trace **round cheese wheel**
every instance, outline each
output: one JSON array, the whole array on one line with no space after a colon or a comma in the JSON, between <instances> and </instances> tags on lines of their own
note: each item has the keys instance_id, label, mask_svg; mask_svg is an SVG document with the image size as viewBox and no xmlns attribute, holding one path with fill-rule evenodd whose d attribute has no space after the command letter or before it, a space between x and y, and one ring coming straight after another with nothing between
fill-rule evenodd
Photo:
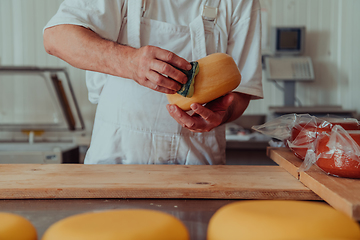
<instances>
[{"instance_id":1,"label":"round cheese wheel","mask_svg":"<svg viewBox=\"0 0 360 240\"><path fill-rule=\"evenodd\" d=\"M210 220L208 228L208 236L207 240L218 240L222 239L231 240L235 239L258 240L310 240L314 239L322 240L329 239L355 240L360 239L360 229L358 224L345 214L336 210L325 203L315 202L284 200L254 200L252 201L244 201L232 203L221 208L214 214Z\"/></svg>"},{"instance_id":2,"label":"round cheese wheel","mask_svg":"<svg viewBox=\"0 0 360 240\"><path fill-rule=\"evenodd\" d=\"M30 221L23 217L15 214L9 213L0 212L0 239L3 240L37 240L37 233L35 228Z\"/></svg>"},{"instance_id":3,"label":"round cheese wheel","mask_svg":"<svg viewBox=\"0 0 360 240\"><path fill-rule=\"evenodd\" d=\"M100 240L133 240L137 239L150 240L160 240L164 239L181 240L189 240L189 235L187 230L181 221L170 215L159 211L134 209L129 209L127 210L116 210L92 213L86 213L73 216L63 219L49 227L42 237L42 240Z\"/></svg>"}]
</instances>

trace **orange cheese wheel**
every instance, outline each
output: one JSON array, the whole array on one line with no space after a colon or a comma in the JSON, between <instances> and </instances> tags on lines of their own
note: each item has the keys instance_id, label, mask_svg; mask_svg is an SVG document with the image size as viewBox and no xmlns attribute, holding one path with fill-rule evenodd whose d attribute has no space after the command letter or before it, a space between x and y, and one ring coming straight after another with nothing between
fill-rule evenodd
<instances>
[{"instance_id":1,"label":"orange cheese wheel","mask_svg":"<svg viewBox=\"0 0 360 240\"><path fill-rule=\"evenodd\" d=\"M241 79L241 75L239 71L238 67L235 62L231 56L224 53L214 53L198 60L199 68L199 74L195 77L194 88L194 95L190 98L184 97L179 94L167 94L167 98L170 104L174 104L186 111L191 109L190 106L193 103L198 103L203 104L211 101L222 96L231 91L235 89L240 83Z\"/></svg>"},{"instance_id":2,"label":"orange cheese wheel","mask_svg":"<svg viewBox=\"0 0 360 240\"><path fill-rule=\"evenodd\" d=\"M9 213L0 212L0 240L37 240L37 233L35 228L30 221L23 217L15 214Z\"/></svg>"},{"instance_id":3,"label":"orange cheese wheel","mask_svg":"<svg viewBox=\"0 0 360 240\"><path fill-rule=\"evenodd\" d=\"M63 219L49 227L41 240L120 240L135 240L139 239L144 240L163 240L167 239L178 240L189 240L189 235L187 229L180 221L171 215L158 211L134 209L127 210L116 210L92 213L86 213L73 216Z\"/></svg>"},{"instance_id":4,"label":"orange cheese wheel","mask_svg":"<svg viewBox=\"0 0 360 240\"><path fill-rule=\"evenodd\" d=\"M360 229L358 223L343 213L322 202L295 201L277 200L255 200L253 201L243 201L232 203L221 208L214 214L209 223L207 240L221 240L219 239L234 240L242 239L251 240L294 240L333 240L337 239L348 240L360 240Z\"/></svg>"}]
</instances>

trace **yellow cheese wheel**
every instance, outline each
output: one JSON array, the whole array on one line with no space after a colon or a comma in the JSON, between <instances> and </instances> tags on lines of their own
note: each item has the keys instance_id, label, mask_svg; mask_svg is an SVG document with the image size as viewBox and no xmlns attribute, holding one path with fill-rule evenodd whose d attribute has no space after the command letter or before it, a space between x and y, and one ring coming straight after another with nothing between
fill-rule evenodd
<instances>
[{"instance_id":1,"label":"yellow cheese wheel","mask_svg":"<svg viewBox=\"0 0 360 240\"><path fill-rule=\"evenodd\" d=\"M166 94L167 98L170 104L174 104L186 111L191 109L190 106L193 103L198 103L202 104L207 103L228 93L235 89L241 83L241 74L234 60L230 55L223 53L214 53L198 60L197 61L199 65L199 72L194 81L194 95L190 98L184 97L179 94Z\"/></svg>"},{"instance_id":2,"label":"yellow cheese wheel","mask_svg":"<svg viewBox=\"0 0 360 240\"><path fill-rule=\"evenodd\" d=\"M9 213L0 212L0 239L3 240L37 240L37 233L35 228L30 221L23 217L15 214Z\"/></svg>"},{"instance_id":3,"label":"yellow cheese wheel","mask_svg":"<svg viewBox=\"0 0 360 240\"><path fill-rule=\"evenodd\" d=\"M165 239L180 240L189 240L189 235L187 230L181 221L170 215L159 211L135 209L129 209L127 210L116 210L100 212L80 214L63 219L49 227L43 236L42 240L117 240L161 240Z\"/></svg>"},{"instance_id":4,"label":"yellow cheese wheel","mask_svg":"<svg viewBox=\"0 0 360 240\"><path fill-rule=\"evenodd\" d=\"M338 211L326 204L319 202L275 200L254 200L252 201L242 201L233 203L220 208L212 217L209 223L207 237L208 240L273 240L331 240L339 239L344 240L356 240L360 239L360 229L359 224L343 213Z\"/></svg>"}]
</instances>

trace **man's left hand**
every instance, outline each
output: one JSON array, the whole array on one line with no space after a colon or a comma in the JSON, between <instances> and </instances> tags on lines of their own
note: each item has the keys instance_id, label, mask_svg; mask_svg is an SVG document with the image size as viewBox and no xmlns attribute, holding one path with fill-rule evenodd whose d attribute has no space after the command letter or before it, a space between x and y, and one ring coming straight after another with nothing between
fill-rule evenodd
<instances>
[{"instance_id":1,"label":"man's left hand","mask_svg":"<svg viewBox=\"0 0 360 240\"><path fill-rule=\"evenodd\" d=\"M167 108L170 114L179 124L193 132L209 132L214 128L226 122L229 117L229 108L232 104L234 100L234 93L229 93L222 97L216 99L208 103L204 106L200 104L196 103L191 104L191 109L194 113L190 115L175 105L168 104Z\"/></svg>"}]
</instances>

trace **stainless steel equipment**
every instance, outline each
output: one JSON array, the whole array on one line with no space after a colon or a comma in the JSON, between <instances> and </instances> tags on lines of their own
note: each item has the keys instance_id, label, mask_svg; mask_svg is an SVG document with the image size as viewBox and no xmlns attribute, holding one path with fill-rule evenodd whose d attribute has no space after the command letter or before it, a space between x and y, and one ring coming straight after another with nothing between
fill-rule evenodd
<instances>
[{"instance_id":1,"label":"stainless steel equipment","mask_svg":"<svg viewBox=\"0 0 360 240\"><path fill-rule=\"evenodd\" d=\"M79 146L74 143L74 139L84 133L85 127L66 68L49 68L4 66L0 66L0 95L4 101L0 101L0 163L79 163Z\"/></svg>"}]
</instances>

